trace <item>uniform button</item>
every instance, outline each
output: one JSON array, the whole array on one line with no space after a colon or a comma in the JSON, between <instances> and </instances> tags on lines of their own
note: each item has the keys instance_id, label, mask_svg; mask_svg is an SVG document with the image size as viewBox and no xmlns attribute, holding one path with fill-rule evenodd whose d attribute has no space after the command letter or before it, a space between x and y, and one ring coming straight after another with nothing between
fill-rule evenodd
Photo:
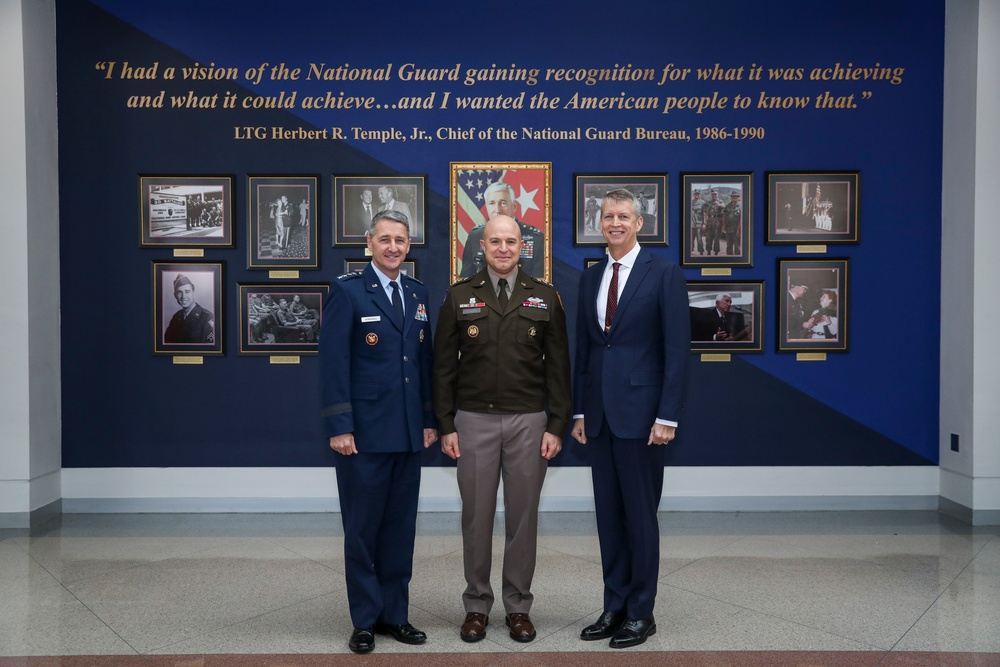
<instances>
[{"instance_id":1,"label":"uniform button","mask_svg":"<svg viewBox=\"0 0 1000 667\"><path fill-rule=\"evenodd\" d=\"M494 405L493 404L489 404L488 407L491 409L493 409Z\"/></svg>"},{"instance_id":2,"label":"uniform button","mask_svg":"<svg viewBox=\"0 0 1000 667\"><path fill-rule=\"evenodd\" d=\"M403 361L406 362L408 362L408 356L404 355L403 357Z\"/></svg>"},{"instance_id":3,"label":"uniform button","mask_svg":"<svg viewBox=\"0 0 1000 667\"><path fill-rule=\"evenodd\" d=\"M411 382L410 381L408 377L406 378L404 378L404 382L407 383Z\"/></svg>"},{"instance_id":4,"label":"uniform button","mask_svg":"<svg viewBox=\"0 0 1000 667\"><path fill-rule=\"evenodd\" d=\"M606 349L611 349L611 344L607 344L606 347Z\"/></svg>"}]
</instances>

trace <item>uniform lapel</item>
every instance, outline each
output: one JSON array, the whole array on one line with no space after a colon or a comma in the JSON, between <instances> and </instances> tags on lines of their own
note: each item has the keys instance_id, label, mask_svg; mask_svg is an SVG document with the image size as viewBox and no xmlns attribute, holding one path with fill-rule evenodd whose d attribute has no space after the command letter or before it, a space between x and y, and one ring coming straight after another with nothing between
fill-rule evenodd
<instances>
[{"instance_id":1,"label":"uniform lapel","mask_svg":"<svg viewBox=\"0 0 1000 667\"><path fill-rule=\"evenodd\" d=\"M401 272L399 279L401 285L402 293L401 295L404 300L404 320L402 329L404 334L407 334L416 316L417 311L418 301L416 294L412 287L408 283L406 278Z\"/></svg>"},{"instance_id":2,"label":"uniform lapel","mask_svg":"<svg viewBox=\"0 0 1000 667\"><path fill-rule=\"evenodd\" d=\"M396 313L392 306L386 293L373 269L369 266L365 268L364 276L366 283L366 288L370 297L378 308L382 311L389 321L393 323L401 332L403 328L403 322L398 321Z\"/></svg>"},{"instance_id":3,"label":"uniform lapel","mask_svg":"<svg viewBox=\"0 0 1000 667\"><path fill-rule=\"evenodd\" d=\"M512 287L511 295L508 304L507 312L511 312L516 311L518 307L528 299L532 293L533 285L531 281L523 272L519 271L517 279Z\"/></svg>"},{"instance_id":4,"label":"uniform lapel","mask_svg":"<svg viewBox=\"0 0 1000 667\"><path fill-rule=\"evenodd\" d=\"M502 315L503 313L500 307L498 299L489 276L488 271L484 269L472 279L471 284L477 299L496 312Z\"/></svg>"}]
</instances>

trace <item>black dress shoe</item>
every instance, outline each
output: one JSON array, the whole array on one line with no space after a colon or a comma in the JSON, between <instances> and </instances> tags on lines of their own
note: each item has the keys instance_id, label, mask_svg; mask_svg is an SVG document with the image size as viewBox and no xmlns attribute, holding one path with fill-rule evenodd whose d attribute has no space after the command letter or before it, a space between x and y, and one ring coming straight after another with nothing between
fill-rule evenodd
<instances>
[{"instance_id":1,"label":"black dress shoe","mask_svg":"<svg viewBox=\"0 0 1000 667\"><path fill-rule=\"evenodd\" d=\"M596 622L584 628L580 635L581 639L587 641L606 639L612 637L620 628L627 618L625 613L617 613L605 611L601 615Z\"/></svg>"},{"instance_id":2,"label":"black dress shoe","mask_svg":"<svg viewBox=\"0 0 1000 667\"><path fill-rule=\"evenodd\" d=\"M614 635L609 644L610 648L626 648L639 645L645 642L647 638L656 633L656 626L655 622L652 618L639 620L628 618Z\"/></svg>"},{"instance_id":3,"label":"black dress shoe","mask_svg":"<svg viewBox=\"0 0 1000 667\"><path fill-rule=\"evenodd\" d=\"M353 632L349 641L349 647L352 652L359 653L367 653L373 651L375 644L375 640L371 629L365 628L354 628Z\"/></svg>"},{"instance_id":4,"label":"black dress shoe","mask_svg":"<svg viewBox=\"0 0 1000 667\"><path fill-rule=\"evenodd\" d=\"M410 623L395 625L377 623L374 627L375 633L392 635L396 640L402 643L415 645L425 643L426 639L426 634L422 631L415 628Z\"/></svg>"}]
</instances>

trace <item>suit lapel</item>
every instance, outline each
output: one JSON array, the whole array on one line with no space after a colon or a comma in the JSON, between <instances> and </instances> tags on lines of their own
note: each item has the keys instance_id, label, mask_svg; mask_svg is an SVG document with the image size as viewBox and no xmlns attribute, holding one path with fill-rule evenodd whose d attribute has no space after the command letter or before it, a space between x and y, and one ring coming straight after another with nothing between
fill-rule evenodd
<instances>
[{"instance_id":1,"label":"suit lapel","mask_svg":"<svg viewBox=\"0 0 1000 667\"><path fill-rule=\"evenodd\" d=\"M618 326L618 324L627 309L629 303L636 292L640 284L649 270L649 264L651 260L651 255L642 248L637 256L635 264L630 271L624 290L619 298L611 328L608 335L612 335Z\"/></svg>"},{"instance_id":2,"label":"suit lapel","mask_svg":"<svg viewBox=\"0 0 1000 667\"><path fill-rule=\"evenodd\" d=\"M598 334L603 336L603 332L600 327L597 315L597 300L601 281L609 260L607 256L595 266L587 275L589 283L586 287L585 314L586 319Z\"/></svg>"}]
</instances>

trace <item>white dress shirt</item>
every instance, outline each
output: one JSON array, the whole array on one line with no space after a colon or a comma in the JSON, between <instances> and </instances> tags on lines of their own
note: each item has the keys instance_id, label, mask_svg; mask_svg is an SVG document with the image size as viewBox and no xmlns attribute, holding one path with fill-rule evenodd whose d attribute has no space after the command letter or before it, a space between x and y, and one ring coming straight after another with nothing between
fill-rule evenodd
<instances>
[{"instance_id":1,"label":"white dress shirt","mask_svg":"<svg viewBox=\"0 0 1000 667\"><path fill-rule=\"evenodd\" d=\"M613 273L613 265L616 261L620 264L618 272L618 299L623 292L631 270L635 263L641 248L637 242L634 247L619 260L614 260L609 254L608 263L602 277L597 296L597 318L601 330L605 331L605 320L609 288Z\"/></svg>"}]
</instances>

